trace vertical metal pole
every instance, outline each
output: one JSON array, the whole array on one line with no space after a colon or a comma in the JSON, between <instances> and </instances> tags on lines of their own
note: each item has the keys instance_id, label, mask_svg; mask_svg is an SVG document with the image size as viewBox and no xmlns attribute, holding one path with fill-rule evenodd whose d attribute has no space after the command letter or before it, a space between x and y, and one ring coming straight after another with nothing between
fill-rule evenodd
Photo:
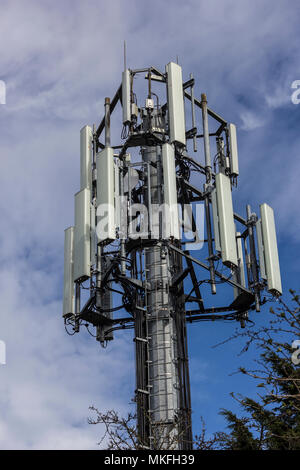
<instances>
[{"instance_id":1,"label":"vertical metal pole","mask_svg":"<svg viewBox=\"0 0 300 470\"><path fill-rule=\"evenodd\" d=\"M75 311L77 315L80 313L81 306L80 293L80 283L78 282L76 282L75 289L75 307L76 305Z\"/></svg>"},{"instance_id":2,"label":"vertical metal pole","mask_svg":"<svg viewBox=\"0 0 300 470\"><path fill-rule=\"evenodd\" d=\"M250 253L251 269L254 283L255 295L255 299L256 311L259 312L260 310L260 298L258 286L258 268L256 254L254 235L252 222L251 219L251 209L250 204L246 206L247 215L248 229L249 237Z\"/></svg>"},{"instance_id":3,"label":"vertical metal pole","mask_svg":"<svg viewBox=\"0 0 300 470\"><path fill-rule=\"evenodd\" d=\"M248 284L247 287L249 288L252 282L251 275L251 263L250 256L248 252L247 244L247 240L248 239L244 238L244 244L245 256L246 268Z\"/></svg>"},{"instance_id":4,"label":"vertical metal pole","mask_svg":"<svg viewBox=\"0 0 300 470\"><path fill-rule=\"evenodd\" d=\"M127 62L126 57L126 42L124 39L124 71L125 71L127 67L127 63L125 62Z\"/></svg>"},{"instance_id":5,"label":"vertical metal pole","mask_svg":"<svg viewBox=\"0 0 300 470\"><path fill-rule=\"evenodd\" d=\"M97 244L96 268L96 307L101 309L102 303L101 289L102 281L102 246ZM110 99L105 97L105 147L110 147ZM97 178L101 176L97 175Z\"/></svg>"},{"instance_id":6,"label":"vertical metal pole","mask_svg":"<svg viewBox=\"0 0 300 470\"><path fill-rule=\"evenodd\" d=\"M195 128L196 126L195 112L194 93L194 87L192 84L191 89L191 101L192 119L192 127ZM195 134L193 137L193 148L194 152L197 152L197 139ZM191 72L190 77L192 79L193 79L193 75Z\"/></svg>"},{"instance_id":7,"label":"vertical metal pole","mask_svg":"<svg viewBox=\"0 0 300 470\"><path fill-rule=\"evenodd\" d=\"M202 120L203 124L204 148L205 158L206 183L210 183L211 179L211 165L210 146L209 139L208 120L207 105L207 101L206 94L202 94L201 97Z\"/></svg>"},{"instance_id":8,"label":"vertical metal pole","mask_svg":"<svg viewBox=\"0 0 300 470\"><path fill-rule=\"evenodd\" d=\"M109 147L111 143L110 134L110 98L106 97L105 100L105 147Z\"/></svg>"},{"instance_id":9,"label":"vertical metal pole","mask_svg":"<svg viewBox=\"0 0 300 470\"><path fill-rule=\"evenodd\" d=\"M125 239L125 235L123 231L123 229L127 230L127 228L123 227L124 219L124 211L127 211L127 203L125 208L124 206L125 204L124 191L124 163L122 159L122 167L120 167L119 177L120 179L120 205L121 215L120 219L121 223L121 236L120 245L121 267L121 274L125 276L126 274L126 260ZM127 215L126 217L126 223L127 221Z\"/></svg>"},{"instance_id":10,"label":"vertical metal pole","mask_svg":"<svg viewBox=\"0 0 300 470\"><path fill-rule=\"evenodd\" d=\"M211 165L210 147L209 138L208 120L207 105L207 99L205 94L201 94L201 101L202 115L204 143L205 162L206 184L206 190L210 185L212 177L211 170L212 170ZM212 235L210 214L209 199L208 193L205 198L205 207L206 219L207 233L208 243L209 261L210 269L211 291L212 294L216 294L215 274L214 269L213 254L213 250Z\"/></svg>"},{"instance_id":11,"label":"vertical metal pole","mask_svg":"<svg viewBox=\"0 0 300 470\"><path fill-rule=\"evenodd\" d=\"M153 237L152 236L152 201L151 192L152 194L151 187L151 182L150 165L151 164L147 163L147 196L148 220L148 228L149 238Z\"/></svg>"},{"instance_id":12,"label":"vertical metal pole","mask_svg":"<svg viewBox=\"0 0 300 470\"><path fill-rule=\"evenodd\" d=\"M148 97L150 100L152 95L151 90L151 69L149 69L148 74Z\"/></svg>"},{"instance_id":13,"label":"vertical metal pole","mask_svg":"<svg viewBox=\"0 0 300 470\"><path fill-rule=\"evenodd\" d=\"M94 204L95 209L94 214L95 214L94 227L96 228L97 223L96 206L96 192L95 188L96 186L94 183L94 179L96 164L96 154L97 150L96 135L96 127L94 123L93 126L93 131L92 152L92 163L91 167L92 175L91 181L92 179L91 188L91 203ZM93 276L91 272L90 283L90 294L92 297L94 287L93 284ZM96 235L96 233L92 234L93 239L93 243L91 243L91 250L95 249L95 245L94 243ZM93 252L92 256L94 257L97 254Z\"/></svg>"},{"instance_id":14,"label":"vertical metal pole","mask_svg":"<svg viewBox=\"0 0 300 470\"><path fill-rule=\"evenodd\" d=\"M96 141L96 126L97 125L93 124L93 139L92 156L92 172L93 172L96 162L96 154L97 150ZM94 197L94 194L92 190L92 197ZM93 185L92 186L93 188Z\"/></svg>"},{"instance_id":15,"label":"vertical metal pole","mask_svg":"<svg viewBox=\"0 0 300 470\"><path fill-rule=\"evenodd\" d=\"M102 265L101 261L102 249L100 245L98 245L97 248L97 255L96 260L97 264L96 273L96 306L99 308L101 308L101 286L102 268L101 270Z\"/></svg>"},{"instance_id":16,"label":"vertical metal pole","mask_svg":"<svg viewBox=\"0 0 300 470\"><path fill-rule=\"evenodd\" d=\"M213 252L212 232L211 225L210 209L209 204L209 199L207 195L204 200L205 204L206 224L207 229L208 251L209 257L208 259L210 268L211 292L214 296L216 294L215 273L214 269Z\"/></svg>"},{"instance_id":17,"label":"vertical metal pole","mask_svg":"<svg viewBox=\"0 0 300 470\"><path fill-rule=\"evenodd\" d=\"M224 142L222 138L223 137L217 137L216 141L218 154L219 154L218 165L218 170L223 173L225 174L226 163L224 153Z\"/></svg>"},{"instance_id":18,"label":"vertical metal pole","mask_svg":"<svg viewBox=\"0 0 300 470\"><path fill-rule=\"evenodd\" d=\"M158 187L162 188L163 182L162 166L161 155L161 146L160 148L160 152L157 156L157 169ZM159 214L158 225L158 229L159 239L162 239L163 233L163 226L162 213L160 210ZM160 207L163 202L162 191L158 191L158 203Z\"/></svg>"},{"instance_id":19,"label":"vertical metal pole","mask_svg":"<svg viewBox=\"0 0 300 470\"><path fill-rule=\"evenodd\" d=\"M94 176L95 146L95 136L94 134L95 130L95 126L93 123L92 139L91 144L92 142L91 163L91 185L90 192L91 214L91 223L90 238L91 242L90 261L91 259L90 268L90 277L89 281L90 296L94 295L93 294L93 262L95 253L92 252L94 247L96 223L96 214L94 220L92 220L92 214L97 211L95 210L93 213L92 208L95 209L94 202L94 187L93 180Z\"/></svg>"},{"instance_id":20,"label":"vertical metal pole","mask_svg":"<svg viewBox=\"0 0 300 470\"><path fill-rule=\"evenodd\" d=\"M81 304L80 293L81 295L80 288L80 283L77 281L75 284L75 322L75 326L74 330L76 333L79 332L79 320L76 319L76 316L79 315L79 314L81 310Z\"/></svg>"}]
</instances>

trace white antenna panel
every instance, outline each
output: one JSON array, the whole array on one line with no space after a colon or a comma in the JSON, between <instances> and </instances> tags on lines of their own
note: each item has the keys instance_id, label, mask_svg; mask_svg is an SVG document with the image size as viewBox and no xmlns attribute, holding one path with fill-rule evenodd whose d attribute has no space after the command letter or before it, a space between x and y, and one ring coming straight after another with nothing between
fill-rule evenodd
<instances>
[{"instance_id":1,"label":"white antenna panel","mask_svg":"<svg viewBox=\"0 0 300 470\"><path fill-rule=\"evenodd\" d=\"M86 188L75 194L75 218L74 241L74 281L84 280L90 277L90 248L91 250L90 231L91 227L90 222L91 217L90 212L90 190Z\"/></svg>"},{"instance_id":2,"label":"white antenna panel","mask_svg":"<svg viewBox=\"0 0 300 470\"><path fill-rule=\"evenodd\" d=\"M91 170L92 152L92 131L91 127L86 125L81 129L80 134L80 186L81 190L85 188L91 189L91 180L92 174Z\"/></svg>"},{"instance_id":3,"label":"white antenna panel","mask_svg":"<svg viewBox=\"0 0 300 470\"><path fill-rule=\"evenodd\" d=\"M96 167L97 165L97 226L102 227L99 231L97 227L98 242L110 240L114 240L116 238L115 215L115 211L114 206L115 202L114 197L115 175L115 170L113 154L113 150L111 147L107 147L97 154Z\"/></svg>"},{"instance_id":4,"label":"white antenna panel","mask_svg":"<svg viewBox=\"0 0 300 470\"><path fill-rule=\"evenodd\" d=\"M175 162L174 147L170 144L166 143L162 145L162 162L164 182L164 202L169 208L169 224L163 220L163 223L167 223L168 226L165 227L165 233L166 237L173 237L178 240L180 239L180 229L178 209L177 192L176 179Z\"/></svg>"},{"instance_id":5,"label":"white antenna panel","mask_svg":"<svg viewBox=\"0 0 300 470\"><path fill-rule=\"evenodd\" d=\"M185 125L185 120L184 99L183 94L182 71L181 67L175 63L171 62L166 66L167 78L167 90L168 102L169 124L169 132L170 142L176 142L184 145L186 144Z\"/></svg>"},{"instance_id":6,"label":"white antenna panel","mask_svg":"<svg viewBox=\"0 0 300 470\"><path fill-rule=\"evenodd\" d=\"M237 257L235 224L234 223L231 187L230 178L221 173L217 173L215 178L216 186L217 203L220 234L220 238L222 262L227 266L238 265Z\"/></svg>"},{"instance_id":7,"label":"white antenna panel","mask_svg":"<svg viewBox=\"0 0 300 470\"><path fill-rule=\"evenodd\" d=\"M130 73L129 69L126 69L122 74L122 97L123 119L123 124L127 124L130 123L131 119L131 98Z\"/></svg>"},{"instance_id":8,"label":"white antenna panel","mask_svg":"<svg viewBox=\"0 0 300 470\"><path fill-rule=\"evenodd\" d=\"M74 296L73 269L74 271L74 227L70 227L65 230L64 247L64 278L63 301L63 315L68 316L75 313Z\"/></svg>"},{"instance_id":9,"label":"white antenna panel","mask_svg":"<svg viewBox=\"0 0 300 470\"><path fill-rule=\"evenodd\" d=\"M231 156L230 163L230 170L232 175L237 176L239 175L238 156L237 138L236 131L236 126L233 124L229 124L228 128L229 132L230 158Z\"/></svg>"},{"instance_id":10,"label":"white antenna panel","mask_svg":"<svg viewBox=\"0 0 300 470\"><path fill-rule=\"evenodd\" d=\"M268 290L272 293L277 293L282 294L282 288L278 253L276 233L274 214L273 210L268 204L264 203L265 204L260 205L261 223L262 233L262 237L264 249L265 263L266 272L267 276L267 282Z\"/></svg>"}]
</instances>

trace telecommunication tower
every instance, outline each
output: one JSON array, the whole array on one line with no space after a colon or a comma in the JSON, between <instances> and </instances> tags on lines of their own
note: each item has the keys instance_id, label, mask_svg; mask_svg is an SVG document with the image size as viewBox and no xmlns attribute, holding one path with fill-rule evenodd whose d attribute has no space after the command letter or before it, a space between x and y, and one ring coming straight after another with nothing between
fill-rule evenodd
<instances>
[{"instance_id":1,"label":"telecommunication tower","mask_svg":"<svg viewBox=\"0 0 300 470\"><path fill-rule=\"evenodd\" d=\"M113 339L115 330L134 328L136 382L135 397L140 448L192 449L191 405L186 324L206 320L238 320L244 327L250 309L258 311L265 301L264 290L277 298L282 292L273 209L267 203L261 204L259 218L247 204L245 217L233 212L232 191L236 185L239 173L236 127L208 107L205 93L198 100L194 95L194 79L192 75L183 83L181 66L170 61L163 72L152 66L140 69L124 69L121 83L112 100L105 98L105 114L99 125L85 126L80 131L80 190L75 196L75 225L65 230L63 316L66 328L76 334L83 325L95 327L96 338L103 347ZM122 108L122 123L121 141L112 142L110 117L119 102ZM217 299L220 284L220 299L224 298L223 285L233 289L233 299L225 306L208 306L209 298ZM141 75L145 78L146 91L141 100L135 91L136 78ZM205 284L211 289L204 296L201 291ZM199 141L203 141L203 153L198 151ZM189 302L194 308L186 308ZM188 118L192 125L187 128ZM199 257L205 252L204 260Z\"/></svg>"}]
</instances>

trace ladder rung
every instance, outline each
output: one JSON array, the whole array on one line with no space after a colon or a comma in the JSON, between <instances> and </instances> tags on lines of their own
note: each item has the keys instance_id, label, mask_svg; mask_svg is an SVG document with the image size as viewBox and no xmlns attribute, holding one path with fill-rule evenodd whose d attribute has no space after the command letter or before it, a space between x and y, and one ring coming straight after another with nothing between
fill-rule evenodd
<instances>
[{"instance_id":1,"label":"ladder rung","mask_svg":"<svg viewBox=\"0 0 300 470\"><path fill-rule=\"evenodd\" d=\"M141 389L137 389L137 392L142 393L149 395L149 391L148 391Z\"/></svg>"},{"instance_id":2,"label":"ladder rung","mask_svg":"<svg viewBox=\"0 0 300 470\"><path fill-rule=\"evenodd\" d=\"M132 341L138 341L148 343L148 340L143 338L137 337Z\"/></svg>"},{"instance_id":3,"label":"ladder rung","mask_svg":"<svg viewBox=\"0 0 300 470\"><path fill-rule=\"evenodd\" d=\"M146 311L146 308L141 307L139 306L134 307L138 310L145 311Z\"/></svg>"}]
</instances>

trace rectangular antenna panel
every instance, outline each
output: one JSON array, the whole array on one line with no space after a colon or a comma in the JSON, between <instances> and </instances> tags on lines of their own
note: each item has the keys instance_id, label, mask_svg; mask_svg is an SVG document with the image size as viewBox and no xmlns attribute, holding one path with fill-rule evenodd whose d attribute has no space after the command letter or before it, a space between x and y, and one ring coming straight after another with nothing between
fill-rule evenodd
<instances>
[{"instance_id":1,"label":"rectangular antenna panel","mask_svg":"<svg viewBox=\"0 0 300 470\"><path fill-rule=\"evenodd\" d=\"M261 219L259 219L256 223L257 242L258 248L259 262L260 270L260 274L262 279L267 280L267 277L265 267L265 261L264 250L262 234L262 226Z\"/></svg>"},{"instance_id":2,"label":"rectangular antenna panel","mask_svg":"<svg viewBox=\"0 0 300 470\"><path fill-rule=\"evenodd\" d=\"M92 186L91 182L92 176L91 164L92 160L92 131L91 127L86 125L81 129L80 134L80 189L89 188L90 190Z\"/></svg>"},{"instance_id":3,"label":"rectangular antenna panel","mask_svg":"<svg viewBox=\"0 0 300 470\"><path fill-rule=\"evenodd\" d=\"M115 176L115 170L113 154L113 150L111 147L107 147L97 154L96 167L97 165L97 230L98 242L107 241L116 239L115 212L114 204L115 204L114 196Z\"/></svg>"},{"instance_id":4,"label":"rectangular antenna panel","mask_svg":"<svg viewBox=\"0 0 300 470\"><path fill-rule=\"evenodd\" d=\"M282 289L279 262L276 233L275 223L274 218L274 214L273 209L267 204L265 203L260 206L261 222L263 246L264 246L265 265L267 277L268 292L282 294Z\"/></svg>"},{"instance_id":5,"label":"rectangular antenna panel","mask_svg":"<svg viewBox=\"0 0 300 470\"><path fill-rule=\"evenodd\" d=\"M174 147L170 144L166 143L162 145L162 161L164 184L164 202L169 208L169 222L163 217L162 223L166 226L163 227L163 233L167 238L172 237L178 240L180 239L180 229L178 208L176 178L175 163Z\"/></svg>"},{"instance_id":6,"label":"rectangular antenna panel","mask_svg":"<svg viewBox=\"0 0 300 470\"><path fill-rule=\"evenodd\" d=\"M220 237L219 224L218 215L217 202L216 189L213 189L211 193L212 201L212 212L213 218L214 236L215 250L221 252Z\"/></svg>"},{"instance_id":7,"label":"rectangular antenna panel","mask_svg":"<svg viewBox=\"0 0 300 470\"><path fill-rule=\"evenodd\" d=\"M229 132L229 136L230 156L230 170L232 175L237 176L239 175L238 156L237 139L236 130L236 126L233 124L229 124L228 128Z\"/></svg>"},{"instance_id":8,"label":"rectangular antenna panel","mask_svg":"<svg viewBox=\"0 0 300 470\"><path fill-rule=\"evenodd\" d=\"M221 254L223 263L227 266L238 265L237 257L235 223L234 223L232 199L230 178L221 173L217 173L215 178L219 224L220 234Z\"/></svg>"},{"instance_id":9,"label":"rectangular antenna panel","mask_svg":"<svg viewBox=\"0 0 300 470\"><path fill-rule=\"evenodd\" d=\"M91 216L90 211L90 190L86 188L75 194L75 218L74 241L74 281L82 281L90 277L90 248L91 250L90 235L91 230L90 221Z\"/></svg>"},{"instance_id":10,"label":"rectangular antenna panel","mask_svg":"<svg viewBox=\"0 0 300 470\"><path fill-rule=\"evenodd\" d=\"M186 144L185 125L185 121L184 98L183 94L182 71L181 67L175 63L171 62L166 66L167 78L167 88L168 104L169 126L169 135L171 143L176 142L184 145Z\"/></svg>"},{"instance_id":11,"label":"rectangular antenna panel","mask_svg":"<svg viewBox=\"0 0 300 470\"><path fill-rule=\"evenodd\" d=\"M129 69L126 69L122 74L122 97L123 119L123 124L126 124L130 123L131 119L131 83L130 85L131 80L130 73Z\"/></svg>"},{"instance_id":12,"label":"rectangular antenna panel","mask_svg":"<svg viewBox=\"0 0 300 470\"><path fill-rule=\"evenodd\" d=\"M69 316L75 313L74 296L74 284L73 280L74 262L73 255L74 257L74 227L70 227L65 230L64 247L64 279L63 302L63 316Z\"/></svg>"}]
</instances>

